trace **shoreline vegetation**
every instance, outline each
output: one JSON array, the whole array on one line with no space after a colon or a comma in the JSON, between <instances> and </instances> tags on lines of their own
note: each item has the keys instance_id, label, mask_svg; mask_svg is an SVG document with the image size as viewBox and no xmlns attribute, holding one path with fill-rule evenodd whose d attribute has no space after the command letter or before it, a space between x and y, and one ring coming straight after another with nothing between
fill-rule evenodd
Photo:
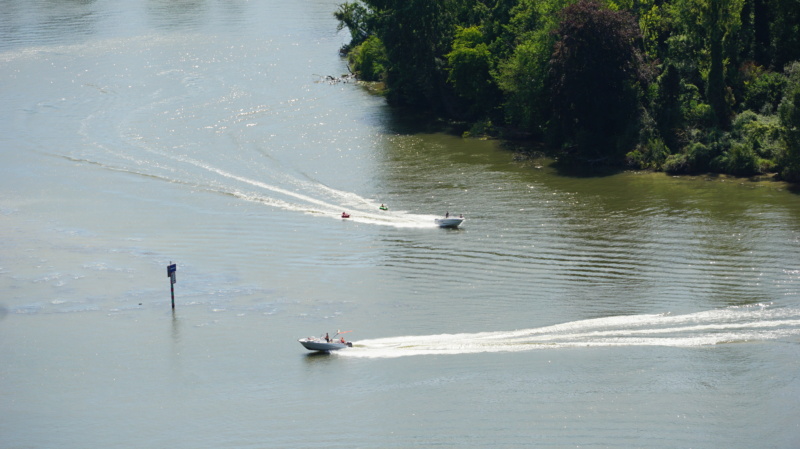
<instances>
[{"instance_id":1,"label":"shoreline vegetation","mask_svg":"<svg viewBox=\"0 0 800 449\"><path fill-rule=\"evenodd\" d=\"M368 83L370 91L384 95L390 105L430 115L453 129L460 126L463 137L498 138L533 153L520 152L522 158L546 154L564 171L597 174L623 169L648 170L691 175L713 173L800 183L800 3L784 0L556 0L357 0L341 4L335 12L339 30L348 29L351 39L339 52L347 58L351 76Z\"/></svg>"}]
</instances>

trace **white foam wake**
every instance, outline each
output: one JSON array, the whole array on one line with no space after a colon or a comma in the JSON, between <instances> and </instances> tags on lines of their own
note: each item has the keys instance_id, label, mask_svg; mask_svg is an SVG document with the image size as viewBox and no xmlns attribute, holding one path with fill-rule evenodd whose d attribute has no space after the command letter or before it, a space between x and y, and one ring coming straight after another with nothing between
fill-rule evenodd
<instances>
[{"instance_id":1,"label":"white foam wake","mask_svg":"<svg viewBox=\"0 0 800 449\"><path fill-rule=\"evenodd\" d=\"M321 183L292 177L284 173L271 172L266 176L274 182L267 182L232 172L186 155L174 154L147 146L140 142L139 146L147 152L171 161L171 163L161 163L154 160L139 160L118 152L108 151L125 162L133 164L134 168L126 168L124 163L118 168L114 164L97 162L81 157L66 156L71 160L99 165L107 169L127 172L190 185L206 190L232 196L245 201L254 202L279 209L332 219L342 220L342 212L350 213L349 222L404 228L435 228L434 215L416 214L400 210L379 210L380 203L352 192L334 189ZM200 176L185 169L191 167L200 168L208 176Z\"/></svg>"},{"instance_id":2,"label":"white foam wake","mask_svg":"<svg viewBox=\"0 0 800 449\"><path fill-rule=\"evenodd\" d=\"M234 181L246 189L222 182L215 183L214 188L244 200L260 203L277 208L341 220L341 214L346 211L350 214L349 221L367 224L409 228L435 227L434 216L409 213L405 211L383 211L379 209L379 203L351 192L342 191L317 183L295 179L284 180L286 184L298 186L296 190L239 175L186 156L167 156L182 163L190 164L226 179Z\"/></svg>"},{"instance_id":3,"label":"white foam wake","mask_svg":"<svg viewBox=\"0 0 800 449\"><path fill-rule=\"evenodd\" d=\"M357 341L352 350L342 351L341 356L373 358L387 358L418 355L433 355L523 351L539 349L599 346L662 346L687 347L744 342L774 340L800 335L800 309L775 308L759 305L751 307L739 307L693 313L684 315L657 314L653 315L615 316L595 319L583 320L543 327L505 332L491 332L394 337Z\"/></svg>"}]
</instances>

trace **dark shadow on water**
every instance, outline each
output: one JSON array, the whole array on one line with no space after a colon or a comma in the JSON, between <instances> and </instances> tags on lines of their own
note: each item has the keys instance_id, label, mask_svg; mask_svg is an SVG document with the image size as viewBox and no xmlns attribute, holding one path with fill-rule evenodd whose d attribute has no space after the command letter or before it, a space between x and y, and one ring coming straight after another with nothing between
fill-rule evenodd
<instances>
[{"instance_id":1,"label":"dark shadow on water","mask_svg":"<svg viewBox=\"0 0 800 449\"><path fill-rule=\"evenodd\" d=\"M501 148L515 154L515 159L519 162L539 162L553 169L557 175L564 177L579 178L601 178L613 176L632 169L621 165L614 165L608 164L603 161L582 161L560 157L555 150L544 145L541 141L530 136L524 137L511 135L508 139L509 134L501 132L498 140ZM389 108L388 120L386 126L388 132L405 135L442 133L461 137L465 131L470 131L470 124L465 122L448 121L434 114L409 107L402 107L394 106ZM779 183L784 182L773 176L754 176L747 179L753 182L770 182ZM794 194L800 194L800 184L785 183L788 191ZM710 179L729 175L708 173L703 175ZM689 176L700 176L697 174Z\"/></svg>"},{"instance_id":2,"label":"dark shadow on water","mask_svg":"<svg viewBox=\"0 0 800 449\"><path fill-rule=\"evenodd\" d=\"M557 174L564 177L581 178L599 178L612 176L626 171L623 167L598 164L582 163L573 164L558 160L552 163L551 167L555 169Z\"/></svg>"},{"instance_id":3,"label":"dark shadow on water","mask_svg":"<svg viewBox=\"0 0 800 449\"><path fill-rule=\"evenodd\" d=\"M456 122L451 122L440 118L433 114L428 113L411 108L392 107L388 116L387 129L392 133L408 135L415 134L426 134L443 133L457 136L461 136L468 128L467 124Z\"/></svg>"},{"instance_id":4,"label":"dark shadow on water","mask_svg":"<svg viewBox=\"0 0 800 449\"><path fill-rule=\"evenodd\" d=\"M304 360L310 364L314 364L327 363L335 358L333 354L329 352L323 352L315 351L313 352L309 352L304 355Z\"/></svg>"},{"instance_id":5,"label":"dark shadow on water","mask_svg":"<svg viewBox=\"0 0 800 449\"><path fill-rule=\"evenodd\" d=\"M495 139L500 142L500 147L515 154L515 159L521 162L537 159L548 159L547 164L560 176L580 178L601 177L611 176L625 171L624 167L607 165L599 162L556 159L557 153L532 136L517 136L510 134L511 138L507 138L509 131L505 130ZM409 107L396 107L389 108L388 120L385 124L388 131L392 133L405 135L442 133L458 137L463 136L466 131L470 131L470 124L466 122L449 121L430 113Z\"/></svg>"},{"instance_id":6,"label":"dark shadow on water","mask_svg":"<svg viewBox=\"0 0 800 449\"><path fill-rule=\"evenodd\" d=\"M176 344L180 343L181 339L180 322L176 314L175 309L172 309L171 314L172 319L171 320L171 334L173 343Z\"/></svg>"},{"instance_id":7,"label":"dark shadow on water","mask_svg":"<svg viewBox=\"0 0 800 449\"><path fill-rule=\"evenodd\" d=\"M460 227L440 227L438 228L444 232L453 233L461 233L466 231Z\"/></svg>"},{"instance_id":8,"label":"dark shadow on water","mask_svg":"<svg viewBox=\"0 0 800 449\"><path fill-rule=\"evenodd\" d=\"M609 164L605 161L587 161L574 158L566 158L555 149L548 146L540 140L531 137L530 139L516 139L500 140L500 148L514 154L515 161L525 164L531 165L536 168L548 167L554 171L556 175L563 177L580 178L599 178L613 176L628 170L623 166Z\"/></svg>"},{"instance_id":9,"label":"dark shadow on water","mask_svg":"<svg viewBox=\"0 0 800 449\"><path fill-rule=\"evenodd\" d=\"M761 187L765 186L777 190L785 190L796 195L800 194L800 184L792 183L782 180L777 176L773 174L748 176L739 176L721 173L700 173L698 174L668 174L669 176L692 179L692 178L701 179L708 181L733 182L746 187Z\"/></svg>"}]
</instances>

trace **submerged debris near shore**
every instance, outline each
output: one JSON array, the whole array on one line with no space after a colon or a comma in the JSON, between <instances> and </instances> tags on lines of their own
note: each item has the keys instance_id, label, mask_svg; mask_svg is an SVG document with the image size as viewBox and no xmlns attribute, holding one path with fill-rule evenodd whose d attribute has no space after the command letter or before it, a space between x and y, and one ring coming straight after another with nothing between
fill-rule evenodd
<instances>
[{"instance_id":1,"label":"submerged debris near shore","mask_svg":"<svg viewBox=\"0 0 800 449\"><path fill-rule=\"evenodd\" d=\"M330 75L325 76L319 75L320 79L318 82L324 82L330 84L348 83L353 82L358 82L358 79L355 74L344 74L343 76L337 77Z\"/></svg>"}]
</instances>

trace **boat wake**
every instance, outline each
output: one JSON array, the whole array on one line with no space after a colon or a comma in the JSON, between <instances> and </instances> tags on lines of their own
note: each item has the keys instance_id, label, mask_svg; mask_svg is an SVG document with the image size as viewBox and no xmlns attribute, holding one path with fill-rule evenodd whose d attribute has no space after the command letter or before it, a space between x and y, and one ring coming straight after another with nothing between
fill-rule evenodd
<instances>
[{"instance_id":1,"label":"boat wake","mask_svg":"<svg viewBox=\"0 0 800 449\"><path fill-rule=\"evenodd\" d=\"M66 160L94 165L109 170L144 176L174 184L182 184L209 192L225 195L283 210L340 220L343 211L350 213L349 222L405 228L435 228L434 215L416 214L400 210L379 210L381 203L354 193L335 189L318 182L298 178L263 167L264 175L270 182L258 180L185 155L174 155L154 149L146 149L149 153L163 159L163 161L135 160L130 164L97 161L83 157L63 156Z\"/></svg>"},{"instance_id":2,"label":"boat wake","mask_svg":"<svg viewBox=\"0 0 800 449\"><path fill-rule=\"evenodd\" d=\"M735 343L774 340L800 336L800 309L774 308L764 305L756 305L700 312L683 315L660 314L648 315L618 316L584 320L537 328L505 332L493 332L394 337L357 341L353 349L342 352L341 356L369 358L389 358L418 355L436 355L526 351L530 350L578 347L649 346L691 347Z\"/></svg>"},{"instance_id":3,"label":"boat wake","mask_svg":"<svg viewBox=\"0 0 800 449\"><path fill-rule=\"evenodd\" d=\"M332 218L341 219L341 212L346 211L350 214L349 221L367 224L412 228L435 227L434 216L415 214L404 211L384 211L379 209L379 203L350 192L335 189L320 183L293 178L280 180L287 185L295 185L294 190L236 174L187 157L182 157L181 162L190 164L232 181L243 187L239 188L232 185L227 189L219 191L240 199L264 204L285 210ZM284 173L277 176L288 177ZM228 186L228 182L220 185Z\"/></svg>"}]
</instances>

